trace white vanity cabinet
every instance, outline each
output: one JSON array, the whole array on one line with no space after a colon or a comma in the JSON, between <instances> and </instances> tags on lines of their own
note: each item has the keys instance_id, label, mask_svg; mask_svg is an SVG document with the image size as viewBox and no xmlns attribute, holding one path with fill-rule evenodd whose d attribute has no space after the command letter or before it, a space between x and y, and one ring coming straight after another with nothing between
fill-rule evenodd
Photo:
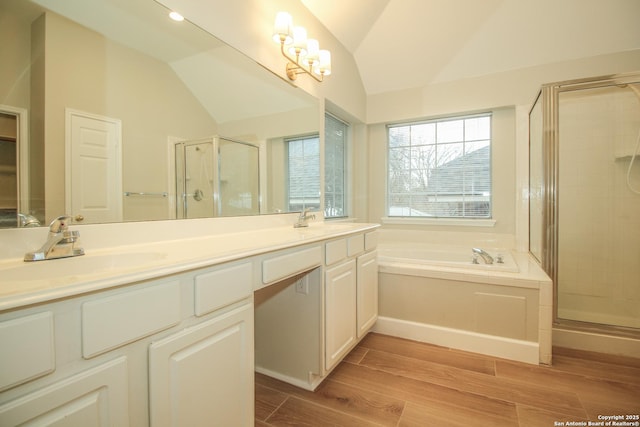
<instances>
[{"instance_id":1,"label":"white vanity cabinet","mask_svg":"<svg viewBox=\"0 0 640 427\"><path fill-rule=\"evenodd\" d=\"M53 426L76 427L129 426L127 371L127 357L120 357L53 383L0 406L0 426Z\"/></svg>"},{"instance_id":2,"label":"white vanity cabinet","mask_svg":"<svg viewBox=\"0 0 640 427\"><path fill-rule=\"evenodd\" d=\"M372 251L357 258L357 338L360 339L371 329L377 320L378 316L378 274L377 251Z\"/></svg>"},{"instance_id":3,"label":"white vanity cabinet","mask_svg":"<svg viewBox=\"0 0 640 427\"><path fill-rule=\"evenodd\" d=\"M212 426L251 426L254 422L254 373L253 276L253 263L246 262L237 265L215 269L196 274L194 281L194 304L196 317L209 315L208 319L152 343L149 347L149 400L150 422L151 427Z\"/></svg>"},{"instance_id":4,"label":"white vanity cabinet","mask_svg":"<svg viewBox=\"0 0 640 427\"><path fill-rule=\"evenodd\" d=\"M253 338L253 306L249 303L151 344L149 352L150 423L154 427L209 426L250 426L254 423Z\"/></svg>"},{"instance_id":5,"label":"white vanity cabinet","mask_svg":"<svg viewBox=\"0 0 640 427\"><path fill-rule=\"evenodd\" d=\"M267 256L263 258L262 288L255 291L255 365L256 371L308 390L314 390L331 371L370 329L377 319L378 305L376 246L376 232L360 232Z\"/></svg>"},{"instance_id":6,"label":"white vanity cabinet","mask_svg":"<svg viewBox=\"0 0 640 427\"><path fill-rule=\"evenodd\" d=\"M356 308L357 277L356 260L350 260L335 267L327 269L325 273L325 323L326 327L325 346L325 368L328 370L334 367L356 343L356 317L357 313Z\"/></svg>"},{"instance_id":7,"label":"white vanity cabinet","mask_svg":"<svg viewBox=\"0 0 640 427\"><path fill-rule=\"evenodd\" d=\"M11 351L0 349L0 426L32 425L45 426L212 426L217 425L252 426L254 422L253 313L254 264L252 258L243 261L215 266L121 286L112 289L0 314L0 336Z\"/></svg>"},{"instance_id":8,"label":"white vanity cabinet","mask_svg":"<svg viewBox=\"0 0 640 427\"><path fill-rule=\"evenodd\" d=\"M375 250L377 243L377 236L375 232L371 232L329 242L325 246L325 259L327 266L325 273L325 369L331 370L355 345L371 328L375 324L378 314L378 291L377 254Z\"/></svg>"},{"instance_id":9,"label":"white vanity cabinet","mask_svg":"<svg viewBox=\"0 0 640 427\"><path fill-rule=\"evenodd\" d=\"M115 271L111 277L101 273L45 279L47 296L35 301L19 294L0 313L0 426L34 425L43 426L116 426L120 427L247 426L254 425L254 370L313 391L374 324L377 318L377 291L376 234L371 225L339 225L326 228L322 225L305 230L289 228L266 234L288 236L283 244L254 248L249 244L242 254L229 254L219 249L224 240L188 242L184 245L198 244L198 258L181 258L178 264L131 272ZM196 250L191 245L175 250L177 256ZM210 246L219 251L203 259L202 251Z\"/></svg>"}]
</instances>

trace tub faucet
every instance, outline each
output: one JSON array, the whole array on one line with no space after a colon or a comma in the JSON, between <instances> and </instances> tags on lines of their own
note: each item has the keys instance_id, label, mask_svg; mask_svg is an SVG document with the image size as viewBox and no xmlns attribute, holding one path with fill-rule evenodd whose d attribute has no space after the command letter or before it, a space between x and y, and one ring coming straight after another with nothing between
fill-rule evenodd
<instances>
[{"instance_id":1,"label":"tub faucet","mask_svg":"<svg viewBox=\"0 0 640 427\"><path fill-rule=\"evenodd\" d=\"M308 227L308 220L311 219L315 219L315 215L313 214L308 214L311 210L311 208L305 208L300 214L297 220L294 224L294 228Z\"/></svg>"},{"instance_id":2,"label":"tub faucet","mask_svg":"<svg viewBox=\"0 0 640 427\"><path fill-rule=\"evenodd\" d=\"M479 255L484 260L485 264L493 264L494 260L492 256L491 256L485 251L479 248L472 248L473 253ZM477 258L474 257L474 263L477 263Z\"/></svg>"},{"instance_id":3,"label":"tub faucet","mask_svg":"<svg viewBox=\"0 0 640 427\"><path fill-rule=\"evenodd\" d=\"M79 231L70 231L67 226L73 219L68 216L60 216L50 223L47 240L39 250L25 254L24 261L36 261L77 256L84 255L84 249L74 247L79 235Z\"/></svg>"}]
</instances>

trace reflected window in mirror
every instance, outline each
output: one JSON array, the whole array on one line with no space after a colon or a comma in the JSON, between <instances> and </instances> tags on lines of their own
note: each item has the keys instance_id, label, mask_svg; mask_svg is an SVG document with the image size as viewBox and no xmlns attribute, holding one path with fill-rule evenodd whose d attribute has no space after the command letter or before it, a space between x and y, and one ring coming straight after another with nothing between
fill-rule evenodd
<instances>
[{"instance_id":1,"label":"reflected window in mirror","mask_svg":"<svg viewBox=\"0 0 640 427\"><path fill-rule=\"evenodd\" d=\"M287 150L288 180L288 207L289 211L301 211L305 209L319 210L320 206L320 146L319 135L315 134L301 137L294 137L285 139Z\"/></svg>"},{"instance_id":2,"label":"reflected window in mirror","mask_svg":"<svg viewBox=\"0 0 640 427\"><path fill-rule=\"evenodd\" d=\"M346 174L347 170L346 165L347 154L349 125L345 122L337 117L329 113L325 113L325 195L324 218L340 218L348 216L347 207L347 179Z\"/></svg>"}]
</instances>

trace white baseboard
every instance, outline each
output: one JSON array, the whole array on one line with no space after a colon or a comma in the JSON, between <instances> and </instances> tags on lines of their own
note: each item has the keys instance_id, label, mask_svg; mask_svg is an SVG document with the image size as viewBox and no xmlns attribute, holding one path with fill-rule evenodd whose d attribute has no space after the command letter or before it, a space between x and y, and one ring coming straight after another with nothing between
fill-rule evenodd
<instances>
[{"instance_id":1,"label":"white baseboard","mask_svg":"<svg viewBox=\"0 0 640 427\"><path fill-rule=\"evenodd\" d=\"M279 380L298 387L310 391L314 391L324 378L321 377L313 376L313 378L310 377L310 382L307 382L294 377L289 376L267 369L261 367L256 365L254 371L262 374Z\"/></svg>"},{"instance_id":2,"label":"white baseboard","mask_svg":"<svg viewBox=\"0 0 640 427\"><path fill-rule=\"evenodd\" d=\"M433 325L385 317L379 317L372 331L379 333L461 350L472 352L533 364L539 364L539 344L535 342L519 340Z\"/></svg>"}]
</instances>

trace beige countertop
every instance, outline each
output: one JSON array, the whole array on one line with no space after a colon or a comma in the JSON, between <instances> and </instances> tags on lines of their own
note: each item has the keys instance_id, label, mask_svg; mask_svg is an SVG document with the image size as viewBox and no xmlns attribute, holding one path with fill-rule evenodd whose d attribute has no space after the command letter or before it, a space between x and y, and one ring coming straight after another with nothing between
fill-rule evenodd
<instances>
[{"instance_id":1,"label":"beige countertop","mask_svg":"<svg viewBox=\"0 0 640 427\"><path fill-rule=\"evenodd\" d=\"M211 233L200 236L99 248L87 249L84 256L26 263L20 258L3 259L0 263L0 311L8 310L110 288L142 280L146 280L268 253L376 229L379 224L352 223L340 222L336 223L312 222L308 228L294 228L290 225L240 231Z\"/></svg>"}]
</instances>

